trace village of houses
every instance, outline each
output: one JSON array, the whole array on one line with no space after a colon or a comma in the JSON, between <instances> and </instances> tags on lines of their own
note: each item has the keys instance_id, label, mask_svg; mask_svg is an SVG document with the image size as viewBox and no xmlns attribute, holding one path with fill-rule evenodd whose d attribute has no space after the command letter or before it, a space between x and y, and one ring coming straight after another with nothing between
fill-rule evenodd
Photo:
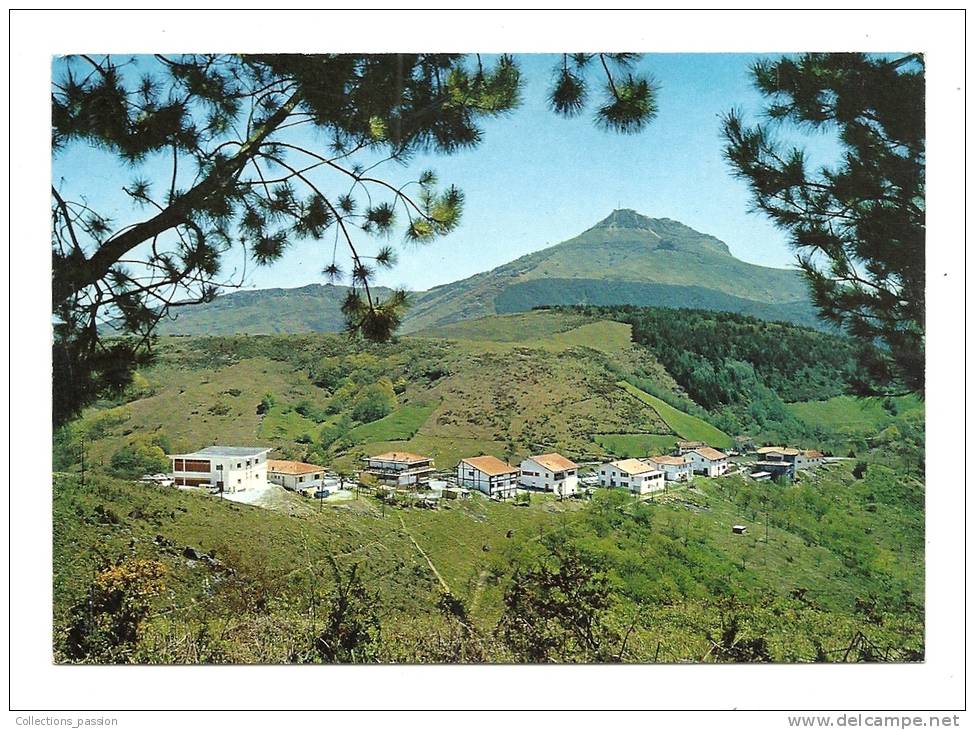
<instances>
[{"instance_id":1,"label":"village of houses","mask_svg":"<svg viewBox=\"0 0 975 730\"><path fill-rule=\"evenodd\" d=\"M399 496L418 507L438 508L442 500L469 498L476 492L495 500L507 501L532 492L549 492L561 499L587 497L597 487L623 489L640 498L652 498L655 493L667 490L671 483L690 483L696 475L719 477L735 472L757 480L796 481L799 471L817 468L826 458L819 451L773 446L724 453L700 441L677 441L671 454L622 459L601 463L578 464L558 453L547 453L528 457L515 466L489 454L460 459L453 470L439 471L430 457L404 451L391 451L364 458L360 471L350 477L331 473L321 465L269 458L270 447L211 446L195 452L170 456L171 474L147 475L144 480L187 489L201 489L236 501L251 502L275 485L306 497L332 501L349 496L352 489L368 485L380 498Z\"/></svg>"}]
</instances>

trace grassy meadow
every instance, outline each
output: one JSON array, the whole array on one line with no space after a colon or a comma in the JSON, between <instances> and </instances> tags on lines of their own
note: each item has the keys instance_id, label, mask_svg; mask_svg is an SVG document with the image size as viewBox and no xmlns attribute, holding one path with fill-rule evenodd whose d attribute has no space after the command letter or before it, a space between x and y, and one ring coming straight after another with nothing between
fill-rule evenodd
<instances>
[{"instance_id":1,"label":"grassy meadow","mask_svg":"<svg viewBox=\"0 0 975 730\"><path fill-rule=\"evenodd\" d=\"M898 417L924 419L924 404L915 396L900 396L887 399L874 398L868 399L860 399L849 396L837 396L826 400L791 403L786 406L795 416L815 427L839 433L877 432L896 422Z\"/></svg>"},{"instance_id":2,"label":"grassy meadow","mask_svg":"<svg viewBox=\"0 0 975 730\"><path fill-rule=\"evenodd\" d=\"M703 441L717 448L730 448L733 443L732 437L700 418L681 411L657 397L643 391L630 383L621 381L617 384L625 391L640 401L651 406L671 430L683 439Z\"/></svg>"}]
</instances>

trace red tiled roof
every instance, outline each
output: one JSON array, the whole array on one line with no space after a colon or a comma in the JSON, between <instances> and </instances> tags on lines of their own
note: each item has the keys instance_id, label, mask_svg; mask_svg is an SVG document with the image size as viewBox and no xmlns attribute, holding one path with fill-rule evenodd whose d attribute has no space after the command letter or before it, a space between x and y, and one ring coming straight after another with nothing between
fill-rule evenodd
<instances>
[{"instance_id":1,"label":"red tiled roof","mask_svg":"<svg viewBox=\"0 0 975 730\"><path fill-rule=\"evenodd\" d=\"M694 449L694 452L697 453L707 459L713 461L728 458L728 455L713 448L709 447L704 447L702 448Z\"/></svg>"},{"instance_id":2,"label":"red tiled roof","mask_svg":"<svg viewBox=\"0 0 975 730\"><path fill-rule=\"evenodd\" d=\"M267 464L267 470L270 472L292 475L299 475L325 471L324 467L297 461L268 459Z\"/></svg>"},{"instance_id":3,"label":"red tiled roof","mask_svg":"<svg viewBox=\"0 0 975 730\"><path fill-rule=\"evenodd\" d=\"M462 459L461 461L490 476L498 476L504 474L513 473L519 471L518 467L514 467L491 455L483 455L481 456Z\"/></svg>"},{"instance_id":4,"label":"red tiled roof","mask_svg":"<svg viewBox=\"0 0 975 730\"><path fill-rule=\"evenodd\" d=\"M529 457L533 461L552 471L560 471L577 469L578 465L557 453L551 453Z\"/></svg>"}]
</instances>

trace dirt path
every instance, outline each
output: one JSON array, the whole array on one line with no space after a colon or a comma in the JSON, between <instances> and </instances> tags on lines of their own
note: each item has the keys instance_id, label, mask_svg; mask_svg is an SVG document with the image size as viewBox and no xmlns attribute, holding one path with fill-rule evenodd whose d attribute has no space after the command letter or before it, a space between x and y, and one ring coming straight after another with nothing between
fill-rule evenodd
<instances>
[{"instance_id":1,"label":"dirt path","mask_svg":"<svg viewBox=\"0 0 975 730\"><path fill-rule=\"evenodd\" d=\"M468 613L472 616L475 614L482 594L486 584L487 578L489 573L487 569L482 569L479 574L476 583L471 599Z\"/></svg>"},{"instance_id":2,"label":"dirt path","mask_svg":"<svg viewBox=\"0 0 975 730\"><path fill-rule=\"evenodd\" d=\"M441 575L427 554L415 539L406 526L401 514L399 518L403 530L410 540L427 563L431 570L438 580L445 592L452 594L450 587Z\"/></svg>"}]
</instances>

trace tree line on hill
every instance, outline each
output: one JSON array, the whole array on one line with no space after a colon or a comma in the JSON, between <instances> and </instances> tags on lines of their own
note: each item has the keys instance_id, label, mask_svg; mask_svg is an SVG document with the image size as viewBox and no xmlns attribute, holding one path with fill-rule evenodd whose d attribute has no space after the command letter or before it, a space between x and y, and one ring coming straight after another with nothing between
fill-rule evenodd
<instances>
[{"instance_id":1,"label":"tree line on hill","mask_svg":"<svg viewBox=\"0 0 975 730\"><path fill-rule=\"evenodd\" d=\"M665 391L649 377L629 373L625 379L683 410L704 417L726 432L770 439L815 438L818 434L788 411L785 404L794 401L823 400L849 392L857 371L857 346L852 340L781 322L770 322L735 313L688 309L578 306L569 309L596 317L609 318L632 325L633 341L649 350L675 380L686 397Z\"/></svg>"}]
</instances>

